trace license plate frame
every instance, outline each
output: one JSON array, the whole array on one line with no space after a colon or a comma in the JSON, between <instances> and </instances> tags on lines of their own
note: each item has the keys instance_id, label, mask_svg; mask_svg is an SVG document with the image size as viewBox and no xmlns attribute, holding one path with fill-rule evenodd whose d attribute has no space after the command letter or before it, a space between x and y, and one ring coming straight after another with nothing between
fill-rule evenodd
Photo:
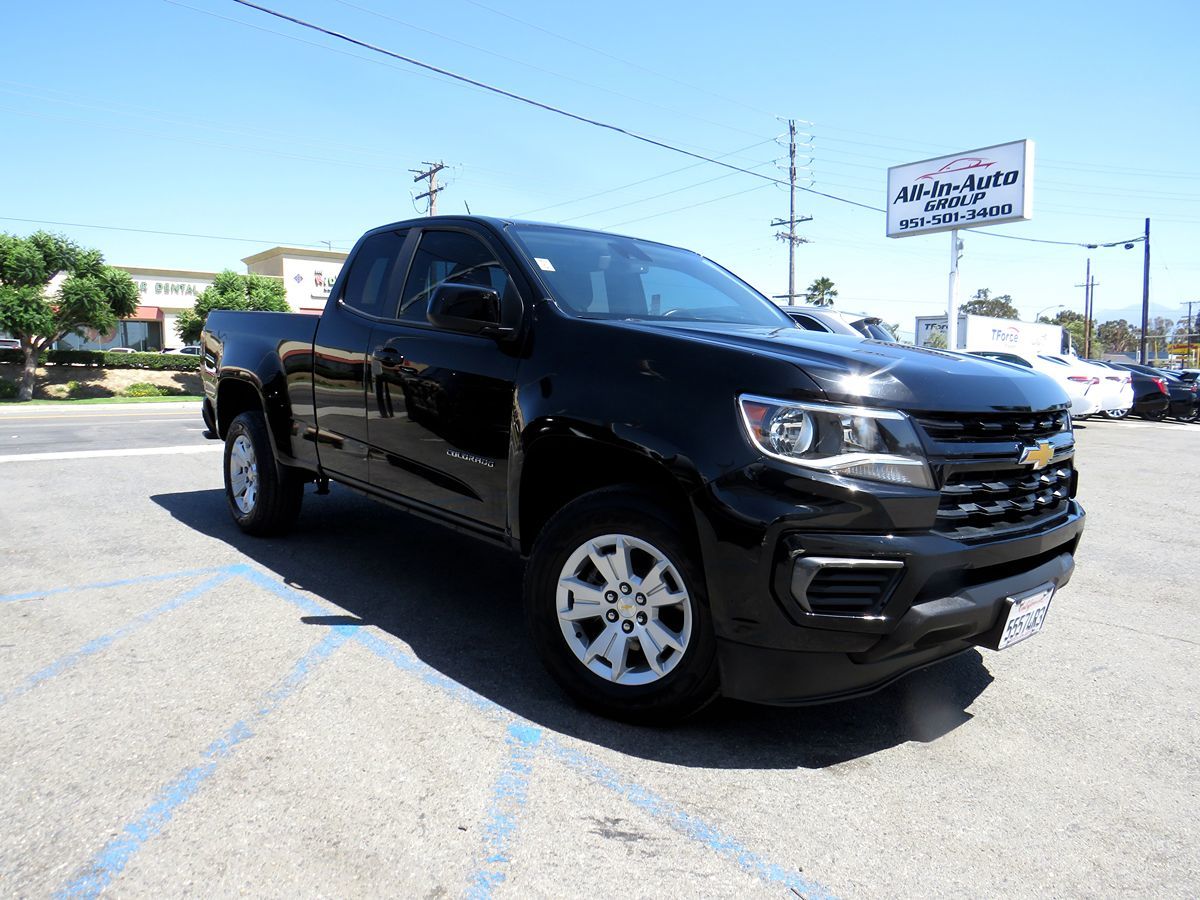
<instances>
[{"instance_id":1,"label":"license plate frame","mask_svg":"<svg viewBox=\"0 0 1200 900\"><path fill-rule=\"evenodd\" d=\"M1049 582L1034 589L1006 598L1009 605L1005 620L999 631L996 650L1004 650L1038 634L1044 629L1045 619L1057 588L1055 583Z\"/></svg>"}]
</instances>

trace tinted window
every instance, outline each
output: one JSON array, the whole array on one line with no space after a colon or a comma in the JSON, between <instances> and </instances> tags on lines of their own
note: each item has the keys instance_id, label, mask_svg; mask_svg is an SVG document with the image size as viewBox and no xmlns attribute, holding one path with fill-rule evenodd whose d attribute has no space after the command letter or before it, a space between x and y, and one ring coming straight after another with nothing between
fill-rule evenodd
<instances>
[{"instance_id":1,"label":"tinted window","mask_svg":"<svg viewBox=\"0 0 1200 900\"><path fill-rule=\"evenodd\" d=\"M815 319L809 316L800 314L789 314L798 325L806 330L824 332L829 332L829 329Z\"/></svg>"},{"instance_id":2,"label":"tinted window","mask_svg":"<svg viewBox=\"0 0 1200 900\"><path fill-rule=\"evenodd\" d=\"M1011 354L992 352L981 352L977 354L986 358L997 360L1028 368L1032 368L1031 363L1021 357Z\"/></svg>"},{"instance_id":3,"label":"tinted window","mask_svg":"<svg viewBox=\"0 0 1200 900\"><path fill-rule=\"evenodd\" d=\"M490 287L500 295L502 304L511 290L509 276L489 249L477 238L462 232L431 232L423 234L405 285L399 315L401 320L425 322L429 297L437 286L444 282L462 283Z\"/></svg>"},{"instance_id":4,"label":"tinted window","mask_svg":"<svg viewBox=\"0 0 1200 900\"><path fill-rule=\"evenodd\" d=\"M382 317L390 316L395 308L403 273L400 269L401 252L407 232L384 232L370 236L363 243L353 261L346 286L341 298L347 306L370 315Z\"/></svg>"},{"instance_id":5,"label":"tinted window","mask_svg":"<svg viewBox=\"0 0 1200 900\"><path fill-rule=\"evenodd\" d=\"M782 327L789 321L774 304L726 271L697 254L674 247L607 234L563 228L523 225L512 230L529 259L563 308L583 317L626 318L739 323Z\"/></svg>"},{"instance_id":6,"label":"tinted window","mask_svg":"<svg viewBox=\"0 0 1200 900\"><path fill-rule=\"evenodd\" d=\"M865 336L877 340L891 342L896 342L895 334L894 336L889 328L880 321L872 319L865 319L852 324L854 328Z\"/></svg>"}]
</instances>

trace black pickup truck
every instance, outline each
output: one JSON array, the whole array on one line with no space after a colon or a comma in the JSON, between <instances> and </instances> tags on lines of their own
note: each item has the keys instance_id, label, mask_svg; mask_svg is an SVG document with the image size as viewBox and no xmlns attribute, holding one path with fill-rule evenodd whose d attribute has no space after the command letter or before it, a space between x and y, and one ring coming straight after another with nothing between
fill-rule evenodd
<instances>
[{"instance_id":1,"label":"black pickup truck","mask_svg":"<svg viewBox=\"0 0 1200 900\"><path fill-rule=\"evenodd\" d=\"M985 360L869 339L802 331L772 302L708 259L680 248L599 232L478 217L436 217L380 226L358 240L321 316L213 311L202 338L205 422L225 443L224 467L229 509L250 534L282 533L298 516L306 483L338 484L506 547L528 559L523 600L533 642L554 679L577 700L606 714L640 722L666 722L695 711L718 695L795 705L867 693L914 669L980 645L998 650L1040 631L1053 592L1069 580L1085 517L1075 498L1074 441L1067 397L1050 379Z\"/></svg>"}]
</instances>

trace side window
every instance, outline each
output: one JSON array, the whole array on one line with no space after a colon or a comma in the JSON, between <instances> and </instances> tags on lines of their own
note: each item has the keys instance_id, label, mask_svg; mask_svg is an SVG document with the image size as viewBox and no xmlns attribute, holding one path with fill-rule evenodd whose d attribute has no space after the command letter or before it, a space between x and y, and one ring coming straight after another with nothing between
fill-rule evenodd
<instances>
[{"instance_id":1,"label":"side window","mask_svg":"<svg viewBox=\"0 0 1200 900\"><path fill-rule=\"evenodd\" d=\"M405 321L425 322L429 298L437 286L446 281L490 287L500 293L501 303L510 302L512 289L508 275L494 255L475 237L461 232L430 231L423 234L405 284L398 317Z\"/></svg>"},{"instance_id":2,"label":"side window","mask_svg":"<svg viewBox=\"0 0 1200 900\"><path fill-rule=\"evenodd\" d=\"M830 330L810 316L800 314L796 315L792 315L792 317L800 327L810 331L827 332Z\"/></svg>"},{"instance_id":3,"label":"side window","mask_svg":"<svg viewBox=\"0 0 1200 900\"><path fill-rule=\"evenodd\" d=\"M341 301L353 309L376 317L389 317L395 309L403 273L400 268L401 254L407 231L377 233L365 241L355 256Z\"/></svg>"}]
</instances>

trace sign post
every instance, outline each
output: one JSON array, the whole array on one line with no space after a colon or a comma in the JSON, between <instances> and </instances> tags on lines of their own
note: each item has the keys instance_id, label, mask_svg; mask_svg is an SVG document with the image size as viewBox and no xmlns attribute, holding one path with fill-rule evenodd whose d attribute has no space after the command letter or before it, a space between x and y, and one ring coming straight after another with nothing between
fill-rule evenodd
<instances>
[{"instance_id":1,"label":"sign post","mask_svg":"<svg viewBox=\"0 0 1200 900\"><path fill-rule=\"evenodd\" d=\"M1033 159L1034 146L1031 140L1022 140L888 168L886 235L893 238L950 231L952 248L947 309L947 348L957 351L959 267L962 245L958 235L959 229L1023 221L1032 218Z\"/></svg>"}]
</instances>

